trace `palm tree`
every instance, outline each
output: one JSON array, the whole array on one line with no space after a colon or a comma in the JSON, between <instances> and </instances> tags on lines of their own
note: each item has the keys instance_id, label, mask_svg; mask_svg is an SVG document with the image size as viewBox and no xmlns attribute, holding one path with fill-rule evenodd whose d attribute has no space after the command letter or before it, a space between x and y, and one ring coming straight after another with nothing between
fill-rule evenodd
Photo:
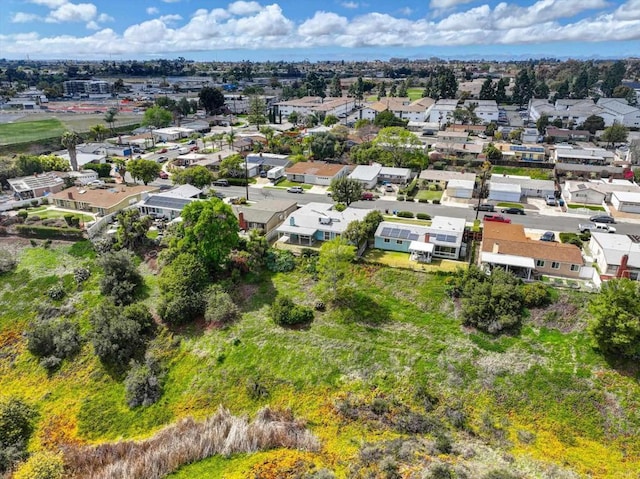
<instances>
[{"instance_id":1,"label":"palm tree","mask_svg":"<svg viewBox=\"0 0 640 479\"><path fill-rule=\"evenodd\" d=\"M82 139L77 132L73 131L67 131L62 135L61 142L63 147L67 148L69 154L71 169L74 171L78 171L77 157L76 150L76 146L82 142Z\"/></svg>"},{"instance_id":2,"label":"palm tree","mask_svg":"<svg viewBox=\"0 0 640 479\"><path fill-rule=\"evenodd\" d=\"M98 124L90 128L90 133L94 139L95 138L98 141L102 141L105 137L108 132L108 130L105 126L101 124Z\"/></svg>"},{"instance_id":3,"label":"palm tree","mask_svg":"<svg viewBox=\"0 0 640 479\"><path fill-rule=\"evenodd\" d=\"M109 125L112 132L113 134L114 128L115 118L118 113L118 109L114 107L112 107L107 110L104 117L104 121Z\"/></svg>"},{"instance_id":4,"label":"palm tree","mask_svg":"<svg viewBox=\"0 0 640 479\"><path fill-rule=\"evenodd\" d=\"M232 130L231 129L229 133L227 133L226 138L229 148L232 150L234 149L234 142L236 138L236 133Z\"/></svg>"}]
</instances>

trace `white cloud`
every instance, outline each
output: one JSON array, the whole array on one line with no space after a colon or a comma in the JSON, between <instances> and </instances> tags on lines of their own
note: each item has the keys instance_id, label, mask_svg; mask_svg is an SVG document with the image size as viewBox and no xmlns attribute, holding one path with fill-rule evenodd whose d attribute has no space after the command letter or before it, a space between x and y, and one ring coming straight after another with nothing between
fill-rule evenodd
<instances>
[{"instance_id":1,"label":"white cloud","mask_svg":"<svg viewBox=\"0 0 640 479\"><path fill-rule=\"evenodd\" d=\"M182 0L161 0L165 3L177 3L181 1Z\"/></svg>"},{"instance_id":2,"label":"white cloud","mask_svg":"<svg viewBox=\"0 0 640 479\"><path fill-rule=\"evenodd\" d=\"M348 25L348 21L346 18L331 12L316 12L314 17L302 23L298 29L298 33L304 36L314 36L323 35L340 34L344 32Z\"/></svg>"},{"instance_id":3,"label":"white cloud","mask_svg":"<svg viewBox=\"0 0 640 479\"><path fill-rule=\"evenodd\" d=\"M356 9L359 7L359 3L357 2L351 1L341 2L341 6L348 9Z\"/></svg>"},{"instance_id":4,"label":"white cloud","mask_svg":"<svg viewBox=\"0 0 640 479\"><path fill-rule=\"evenodd\" d=\"M98 16L97 21L101 23L113 22L114 20L115 19L111 16L105 13L102 13Z\"/></svg>"},{"instance_id":5,"label":"white cloud","mask_svg":"<svg viewBox=\"0 0 640 479\"><path fill-rule=\"evenodd\" d=\"M149 15L155 15L159 13L159 9L155 7L149 7L146 9L146 13Z\"/></svg>"},{"instance_id":6,"label":"white cloud","mask_svg":"<svg viewBox=\"0 0 640 479\"><path fill-rule=\"evenodd\" d=\"M73 4L71 3L65 3L49 13L46 21L51 23L72 22L87 22L95 18L97 14L97 8L94 4L88 3Z\"/></svg>"},{"instance_id":7,"label":"white cloud","mask_svg":"<svg viewBox=\"0 0 640 479\"><path fill-rule=\"evenodd\" d=\"M28 23L36 21L42 20L42 18L36 14L21 12L17 12L12 15L11 20L12 23Z\"/></svg>"},{"instance_id":8,"label":"white cloud","mask_svg":"<svg viewBox=\"0 0 640 479\"><path fill-rule=\"evenodd\" d=\"M47 7L51 9L53 9L63 5L64 4L68 2L68 0L29 0L29 3L46 6Z\"/></svg>"},{"instance_id":9,"label":"white cloud","mask_svg":"<svg viewBox=\"0 0 640 479\"><path fill-rule=\"evenodd\" d=\"M256 9L257 2L234 2L228 8L198 9L189 18L186 24L175 26L183 18L174 14L131 25L122 33L100 27L101 23L111 20L108 15L100 15L92 4L66 4L56 6L51 12L52 21L84 21L87 28L97 30L86 36L66 35L43 37L36 33L20 34L0 34L0 49L6 57L23 57L25 52L41 52L42 57L88 56L101 58L110 54L143 55L167 55L180 52L238 49L273 49L294 51L299 48L328 47L362 47L383 48L392 46L403 47L533 44L537 43L631 41L640 40L640 0L630 0L623 4L608 5L602 0L530 0L528 5L501 3L494 6L482 5L457 11L437 21L424 18L413 20L402 16L370 12L350 19L329 11L319 11L299 23L289 19L277 3ZM32 19L15 13L11 21Z\"/></svg>"},{"instance_id":10,"label":"white cloud","mask_svg":"<svg viewBox=\"0 0 640 479\"><path fill-rule=\"evenodd\" d=\"M413 9L412 9L409 7L403 7L398 10L398 13L402 15L407 16L411 15L413 13Z\"/></svg>"},{"instance_id":11,"label":"white cloud","mask_svg":"<svg viewBox=\"0 0 640 479\"><path fill-rule=\"evenodd\" d=\"M475 0L430 0L430 7L433 9L441 10L450 8L471 2Z\"/></svg>"},{"instance_id":12,"label":"white cloud","mask_svg":"<svg viewBox=\"0 0 640 479\"><path fill-rule=\"evenodd\" d=\"M244 1L240 0L229 4L228 9L227 9L231 14L239 16L244 16L259 12L263 9L258 2L252 1Z\"/></svg>"}]
</instances>

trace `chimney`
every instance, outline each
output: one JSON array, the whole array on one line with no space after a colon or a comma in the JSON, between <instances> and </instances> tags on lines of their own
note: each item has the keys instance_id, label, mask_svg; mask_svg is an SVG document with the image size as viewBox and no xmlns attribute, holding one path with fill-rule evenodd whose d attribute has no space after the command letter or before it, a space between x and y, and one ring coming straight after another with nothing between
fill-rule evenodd
<instances>
[{"instance_id":1,"label":"chimney","mask_svg":"<svg viewBox=\"0 0 640 479\"><path fill-rule=\"evenodd\" d=\"M424 241L425 243L429 243L430 235L429 233L425 233L424 236Z\"/></svg>"},{"instance_id":2,"label":"chimney","mask_svg":"<svg viewBox=\"0 0 640 479\"><path fill-rule=\"evenodd\" d=\"M246 222L244 218L244 215L242 211L239 211L238 214L238 220L239 226L241 230L247 230L247 226Z\"/></svg>"},{"instance_id":3,"label":"chimney","mask_svg":"<svg viewBox=\"0 0 640 479\"><path fill-rule=\"evenodd\" d=\"M492 253L497 254L499 253L499 244L500 243L496 242L493 244Z\"/></svg>"},{"instance_id":4,"label":"chimney","mask_svg":"<svg viewBox=\"0 0 640 479\"><path fill-rule=\"evenodd\" d=\"M616 275L616 278L622 278L628 275L627 269L628 259L628 254L622 255L620 267L619 265Z\"/></svg>"},{"instance_id":5,"label":"chimney","mask_svg":"<svg viewBox=\"0 0 640 479\"><path fill-rule=\"evenodd\" d=\"M73 199L73 193L69 191L67 194L68 195L68 199Z\"/></svg>"}]
</instances>

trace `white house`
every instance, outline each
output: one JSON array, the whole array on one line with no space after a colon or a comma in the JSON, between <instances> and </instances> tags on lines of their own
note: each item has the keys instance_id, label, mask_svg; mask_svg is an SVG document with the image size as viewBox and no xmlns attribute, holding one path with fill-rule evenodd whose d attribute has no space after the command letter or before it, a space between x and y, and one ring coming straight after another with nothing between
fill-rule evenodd
<instances>
[{"instance_id":1,"label":"white house","mask_svg":"<svg viewBox=\"0 0 640 479\"><path fill-rule=\"evenodd\" d=\"M589 248L602 274L615 276L619 273L619 269L622 265L628 272L623 276L640 282L640 235L630 235L612 234L593 232L589 244Z\"/></svg>"},{"instance_id":2,"label":"white house","mask_svg":"<svg viewBox=\"0 0 640 479\"><path fill-rule=\"evenodd\" d=\"M588 164L595 165L607 165L612 163L615 159L615 155L613 152L600 148L576 148L566 145L557 145L553 152L551 153L550 158L553 162L558 163Z\"/></svg>"},{"instance_id":3,"label":"white house","mask_svg":"<svg viewBox=\"0 0 640 479\"><path fill-rule=\"evenodd\" d=\"M640 108L629 105L626 99L620 98L600 98L597 103L597 105L610 115L614 116L614 121L630 128L640 128Z\"/></svg>"},{"instance_id":4,"label":"white house","mask_svg":"<svg viewBox=\"0 0 640 479\"><path fill-rule=\"evenodd\" d=\"M617 210L621 212L640 213L640 193L634 192L613 192L611 196L611 203L613 207Z\"/></svg>"},{"instance_id":5,"label":"white house","mask_svg":"<svg viewBox=\"0 0 640 479\"><path fill-rule=\"evenodd\" d=\"M499 111L497 103L495 100L470 100L472 99L464 101L464 107L469 107L473 104L477 105L475 108L474 112L480 119L485 124L493 122L497 122L499 118Z\"/></svg>"},{"instance_id":6,"label":"white house","mask_svg":"<svg viewBox=\"0 0 640 479\"><path fill-rule=\"evenodd\" d=\"M151 132L157 140L163 142L172 141L188 137L194 133L196 133L196 131L190 128L182 127L169 127L165 128L155 129Z\"/></svg>"},{"instance_id":7,"label":"white house","mask_svg":"<svg viewBox=\"0 0 640 479\"><path fill-rule=\"evenodd\" d=\"M434 122L442 125L453 119L453 113L458 105L458 100L454 99L441 99L427 109L426 115L429 122Z\"/></svg>"},{"instance_id":8,"label":"white house","mask_svg":"<svg viewBox=\"0 0 640 479\"><path fill-rule=\"evenodd\" d=\"M412 179L412 173L409 168L389 167L382 167L379 174L378 179L381 183L385 181L397 184L404 184L408 182Z\"/></svg>"},{"instance_id":9,"label":"white house","mask_svg":"<svg viewBox=\"0 0 640 479\"><path fill-rule=\"evenodd\" d=\"M334 164L318 161L310 161L308 162L299 162L291 166L285 170L287 181L328 186L334 178L342 177L349 173L349 166L340 164Z\"/></svg>"},{"instance_id":10,"label":"white house","mask_svg":"<svg viewBox=\"0 0 640 479\"><path fill-rule=\"evenodd\" d=\"M197 200L203 191L189 184L185 184L165 192L149 195L144 198L136 205L141 213L158 217L163 217L172 220L179 217L184 207L193 201Z\"/></svg>"},{"instance_id":11,"label":"white house","mask_svg":"<svg viewBox=\"0 0 640 479\"><path fill-rule=\"evenodd\" d=\"M555 185L554 181L533 179L527 176L507 175L492 174L490 180L492 183L511 184L520 185L521 195L527 197L533 197L544 198L548 196L555 195Z\"/></svg>"},{"instance_id":12,"label":"white house","mask_svg":"<svg viewBox=\"0 0 640 479\"><path fill-rule=\"evenodd\" d=\"M594 184L587 182L566 181L563 190L563 197L567 203L594 205L601 205L605 199L605 193L597 189Z\"/></svg>"},{"instance_id":13,"label":"white house","mask_svg":"<svg viewBox=\"0 0 640 479\"><path fill-rule=\"evenodd\" d=\"M378 182L378 177L382 168L380 165L358 165L349 175L348 177L361 183L365 189L373 189Z\"/></svg>"}]
</instances>

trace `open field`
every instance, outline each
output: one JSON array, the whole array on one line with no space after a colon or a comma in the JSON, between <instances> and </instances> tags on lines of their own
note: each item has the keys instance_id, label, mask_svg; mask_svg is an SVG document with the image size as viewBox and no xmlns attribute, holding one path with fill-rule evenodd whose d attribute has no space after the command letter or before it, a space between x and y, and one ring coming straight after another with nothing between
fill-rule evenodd
<instances>
[{"instance_id":1,"label":"open field","mask_svg":"<svg viewBox=\"0 0 640 479\"><path fill-rule=\"evenodd\" d=\"M303 262L292 273L263 273L244 278L234 289L243 317L225 329L206 328L201 324L163 333L168 368L161 400L150 406L131 410L125 405L123 380L106 372L96 358L87 340L76 359L64 362L60 370L49 376L27 350L23 332L50 286L63 283L67 296L54 305L73 304L73 318L87 335L91 311L104 299L98 292L100 273L94 262L95 254L87 243L55 243L48 249L0 240L0 247L14 250L20 261L17 271L0 276L0 396L22 396L40 411L30 449L148 437L182 417L206 418L223 405L233 414L254 417L263 406L291 410L320 441L320 450L309 452L286 449L213 457L184 467L169 477L242 479L251 477L291 479L313 470L328 469L340 479L379 470L382 458L389 456L401 471L414 471L420 478L437 461L467 470L468 477L480 477L493 468L504 468L534 479L562 478L635 479L640 465L640 443L635 440L640 426L640 389L637 372L613 370L592 348L585 327L585 294L569 291L555 294L556 302L549 311L530 311L519 334L495 338L461 326L456 305L447 294L447 276L362 264L350 268L351 294L341 307L315 313L315 320L306 328L281 328L268 319L269 306L277 292L285 292L299 303L312 306L316 300L314 278ZM147 262L139 266L146 281L143 300L151 305L158 292L157 279ZM93 275L80 287L76 287L71 272L78 266L88 267ZM449 439L451 446L438 451L439 437ZM393 452L373 454L376 447Z\"/></svg>"},{"instance_id":2,"label":"open field","mask_svg":"<svg viewBox=\"0 0 640 479\"><path fill-rule=\"evenodd\" d=\"M35 141L61 135L65 129L63 124L59 120L51 118L51 119L24 122L20 121L12 123L0 123L0 145L5 145L15 143L21 143L29 141Z\"/></svg>"},{"instance_id":3,"label":"open field","mask_svg":"<svg viewBox=\"0 0 640 479\"><path fill-rule=\"evenodd\" d=\"M553 169L548 169L520 167L492 166L491 170L491 174L499 174L521 176L528 176L533 179L548 180L553 180Z\"/></svg>"},{"instance_id":4,"label":"open field","mask_svg":"<svg viewBox=\"0 0 640 479\"><path fill-rule=\"evenodd\" d=\"M418 100L416 99L422 98L423 88L417 88L413 87L415 88L409 88L407 89L407 93L411 101Z\"/></svg>"}]
</instances>

